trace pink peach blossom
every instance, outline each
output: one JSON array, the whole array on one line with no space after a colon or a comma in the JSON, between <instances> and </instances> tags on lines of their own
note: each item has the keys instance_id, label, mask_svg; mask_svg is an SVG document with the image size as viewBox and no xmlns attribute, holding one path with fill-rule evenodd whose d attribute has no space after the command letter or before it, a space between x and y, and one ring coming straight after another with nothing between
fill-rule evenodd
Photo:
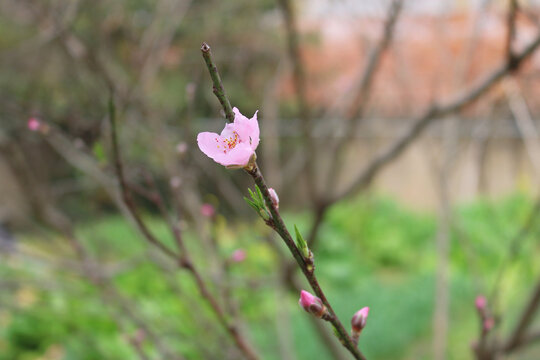
<instances>
[{"instance_id":1,"label":"pink peach blossom","mask_svg":"<svg viewBox=\"0 0 540 360\"><path fill-rule=\"evenodd\" d=\"M182 154L186 153L186 152L188 149L188 144L184 142L181 142L177 144L176 149L177 153Z\"/></svg>"},{"instance_id":2,"label":"pink peach blossom","mask_svg":"<svg viewBox=\"0 0 540 360\"><path fill-rule=\"evenodd\" d=\"M475 304L476 308L480 311L482 311L485 309L487 302L486 298L484 296L480 295L478 296L477 296L475 300Z\"/></svg>"},{"instance_id":3,"label":"pink peach blossom","mask_svg":"<svg viewBox=\"0 0 540 360\"><path fill-rule=\"evenodd\" d=\"M246 258L246 251L242 249L238 249L234 251L231 256L231 260L236 263L239 263L245 260Z\"/></svg>"},{"instance_id":4,"label":"pink peach blossom","mask_svg":"<svg viewBox=\"0 0 540 360\"><path fill-rule=\"evenodd\" d=\"M28 129L32 131L36 131L40 129L41 123L37 118L33 117L32 117L28 119L27 125Z\"/></svg>"},{"instance_id":5,"label":"pink peach blossom","mask_svg":"<svg viewBox=\"0 0 540 360\"><path fill-rule=\"evenodd\" d=\"M142 344L143 342L146 338L146 332L144 331L145 330L140 328L138 329L137 329L134 335L133 340L138 344Z\"/></svg>"},{"instance_id":6,"label":"pink peach blossom","mask_svg":"<svg viewBox=\"0 0 540 360\"><path fill-rule=\"evenodd\" d=\"M486 318L483 323L483 327L484 331L488 332L489 331L494 327L495 323L494 319L492 318Z\"/></svg>"},{"instance_id":7,"label":"pink peach blossom","mask_svg":"<svg viewBox=\"0 0 540 360\"><path fill-rule=\"evenodd\" d=\"M210 217L214 216L215 212L215 208L210 204L207 203L203 204L202 205L200 211L201 215L205 217Z\"/></svg>"},{"instance_id":8,"label":"pink peach blossom","mask_svg":"<svg viewBox=\"0 0 540 360\"><path fill-rule=\"evenodd\" d=\"M246 167L249 163L259 143L260 139L259 127L257 119L257 111L251 119L242 115L236 107L232 110L235 114L234 122L226 125L220 135L209 132L203 132L198 134L197 138L198 146L203 153L221 165L231 168L239 168Z\"/></svg>"},{"instance_id":9,"label":"pink peach blossom","mask_svg":"<svg viewBox=\"0 0 540 360\"><path fill-rule=\"evenodd\" d=\"M170 180L170 182L169 182L171 187L177 189L175 188L179 188L182 183L182 182L181 178L177 176L173 176ZM201 214L203 212L202 208L201 210Z\"/></svg>"},{"instance_id":10,"label":"pink peach blossom","mask_svg":"<svg viewBox=\"0 0 540 360\"><path fill-rule=\"evenodd\" d=\"M369 312L369 307L363 307L363 308L356 312L353 316L351 320L351 323L353 331L360 332L366 325L367 319Z\"/></svg>"},{"instance_id":11,"label":"pink peach blossom","mask_svg":"<svg viewBox=\"0 0 540 360\"><path fill-rule=\"evenodd\" d=\"M273 188L270 188L268 189L272 202L276 209L279 208L279 198L276 192Z\"/></svg>"}]
</instances>

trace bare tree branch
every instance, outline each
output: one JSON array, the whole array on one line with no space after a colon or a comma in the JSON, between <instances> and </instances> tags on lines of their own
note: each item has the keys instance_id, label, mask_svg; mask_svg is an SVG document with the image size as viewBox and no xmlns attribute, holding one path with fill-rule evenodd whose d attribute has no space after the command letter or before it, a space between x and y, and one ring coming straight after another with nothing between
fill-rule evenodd
<instances>
[{"instance_id":1,"label":"bare tree branch","mask_svg":"<svg viewBox=\"0 0 540 360\"><path fill-rule=\"evenodd\" d=\"M336 335L344 347L358 360L365 360L365 357L354 342L346 330L343 324L336 314L321 287L315 274L313 263L308 263L296 245L269 193L269 189L257 164L254 162L251 166L243 168L252 178L262 195L267 208L271 215L265 222L270 227L281 237L313 290L323 303L327 310L327 316L322 319L331 323L335 330ZM227 111L226 105L229 101L225 94L216 66L207 66L211 77L221 89L219 93L214 92L218 98L222 96L221 102L225 111ZM201 50L206 63L209 64L209 46L204 42Z\"/></svg>"},{"instance_id":2,"label":"bare tree branch","mask_svg":"<svg viewBox=\"0 0 540 360\"><path fill-rule=\"evenodd\" d=\"M466 91L457 94L449 100L440 104L434 103L419 117L414 122L410 128L406 131L405 135L389 146L373 159L364 169L353 183L344 190L333 197L329 202L333 203L358 191L369 185L372 180L384 166L396 158L432 123L443 118L444 116L462 109L476 100L495 85L515 67L520 65L537 49L540 44L540 33L536 38L523 50L515 56L514 63L509 63L507 59L497 68Z\"/></svg>"},{"instance_id":3,"label":"bare tree branch","mask_svg":"<svg viewBox=\"0 0 540 360\"><path fill-rule=\"evenodd\" d=\"M123 166L120 156L116 126L115 107L111 100L109 104L109 119L111 124L112 150L114 163L124 201L134 218L141 232L146 240L158 248L165 254L177 261L178 266L189 271L193 277L201 295L208 303L215 314L219 322L231 337L238 348L247 359L252 360L257 360L260 358L236 325L229 321L227 315L218 301L210 291L200 273L189 256L187 248L184 243L180 230L176 225L169 222L173 236L180 251L180 255L171 250L155 237L148 228L138 212L124 175ZM164 211L163 203L158 198L157 203L161 210ZM171 220L167 216L165 220Z\"/></svg>"},{"instance_id":4,"label":"bare tree branch","mask_svg":"<svg viewBox=\"0 0 540 360\"><path fill-rule=\"evenodd\" d=\"M349 145L357 131L360 120L371 95L371 91L374 78L381 63L382 57L392 41L397 20L401 12L403 5L403 0L393 0L389 7L387 17L383 27L383 33L377 45L370 52L367 62L358 82L356 93L348 107L344 131L344 138L340 138L336 143L332 152L336 154L336 159L333 160L326 185L327 189L333 183L340 172L339 170L342 163L343 150Z\"/></svg>"},{"instance_id":5,"label":"bare tree branch","mask_svg":"<svg viewBox=\"0 0 540 360\"><path fill-rule=\"evenodd\" d=\"M313 159L316 159L316 147L311 135L313 127L313 121L312 116L307 99L307 80L305 72L305 66L302 60L299 44L299 38L295 14L292 4L290 0L278 0L285 26L289 59L293 66L293 80L296 92L299 110L299 114L305 147L309 156L306 157L304 165L308 175L303 177L306 181L309 198L316 202L317 196L317 191L315 179L315 169Z\"/></svg>"},{"instance_id":6,"label":"bare tree branch","mask_svg":"<svg viewBox=\"0 0 540 360\"><path fill-rule=\"evenodd\" d=\"M506 352L507 354L511 352L517 351L519 349L532 344L540 341L540 330L536 330L522 336L520 343L518 343L516 347L515 347L511 350Z\"/></svg>"},{"instance_id":7,"label":"bare tree branch","mask_svg":"<svg viewBox=\"0 0 540 360\"><path fill-rule=\"evenodd\" d=\"M508 63L513 65L514 59L513 42L515 37L516 31L516 17L518 9L518 4L517 0L509 0L509 10L507 16L507 34L505 46L505 51Z\"/></svg>"},{"instance_id":8,"label":"bare tree branch","mask_svg":"<svg viewBox=\"0 0 540 360\"><path fill-rule=\"evenodd\" d=\"M532 293L530 298L517 323L513 331L506 342L503 348L504 352L508 353L516 349L519 345L523 343L526 336L526 332L532 323L535 315L537 311L540 304L540 280L536 286Z\"/></svg>"}]
</instances>

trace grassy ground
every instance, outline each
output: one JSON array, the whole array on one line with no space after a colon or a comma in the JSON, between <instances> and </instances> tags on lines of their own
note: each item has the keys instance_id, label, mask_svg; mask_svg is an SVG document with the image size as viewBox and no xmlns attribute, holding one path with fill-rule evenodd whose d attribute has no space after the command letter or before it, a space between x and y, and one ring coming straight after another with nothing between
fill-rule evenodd
<instances>
[{"instance_id":1,"label":"grassy ground","mask_svg":"<svg viewBox=\"0 0 540 360\"><path fill-rule=\"evenodd\" d=\"M322 229L319 247L316 252L317 270L322 284L340 316L347 320L361 306L371 306L368 325L361 337L360 346L370 359L430 359L436 259L434 242L437 226L435 215L411 211L386 198L374 197L357 199L334 207ZM124 319L121 308L106 299L74 273L73 264L52 262L52 254L69 256L69 251L59 239L28 233L20 238L25 255L1 259L0 282L7 282L0 293L0 359L126 359L137 358L125 342L126 337L135 334L137 327L128 321L112 321L116 317ZM229 341L215 323L207 308L201 305L191 279L183 273L169 271L164 277L162 270L148 262L144 244L124 220L113 216L79 225L78 233L94 254L104 261L108 270L115 274L114 283L140 316L172 351L182 351L190 359L212 358L229 348ZM473 303L477 293L490 293L497 270L508 254L508 244L523 224L533 204L527 196L518 194L495 202L483 200L456 209L451 237L449 359L470 359L470 343L476 338L477 326ZM229 281L250 328L250 334L264 354L264 359L281 359L278 333L285 334L300 359L325 359L330 357L312 330L307 315L296 304L298 295L276 290L277 260L263 238L269 231L259 223L229 223L220 218L214 227L224 256L241 246L248 252L247 260L231 268ZM513 305L522 304L540 270L539 225L523 241L515 259L504 271L498 308L505 317L500 329L503 335L513 324L518 308ZM306 230L310 219L303 214L284 214L288 223ZM162 238L168 237L165 227L157 220L152 220L152 226ZM190 243L200 259L202 254L195 238L190 238ZM521 358L539 358L534 350ZM277 313L286 314L285 318L276 323Z\"/></svg>"}]
</instances>

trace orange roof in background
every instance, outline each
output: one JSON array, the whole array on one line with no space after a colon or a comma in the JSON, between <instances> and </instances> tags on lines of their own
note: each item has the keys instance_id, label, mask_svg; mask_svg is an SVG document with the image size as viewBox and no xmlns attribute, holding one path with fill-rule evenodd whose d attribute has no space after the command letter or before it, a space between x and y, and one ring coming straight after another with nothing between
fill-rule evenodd
<instances>
[{"instance_id":1,"label":"orange roof in background","mask_svg":"<svg viewBox=\"0 0 540 360\"><path fill-rule=\"evenodd\" d=\"M375 79L369 110L379 116L408 116L416 114L434 99L443 99L472 84L474 80L486 75L503 61L506 37L505 13L482 13L478 19L474 14L452 14L441 16L402 14L398 21L392 45L385 55ZM317 20L302 20L302 34L316 34L318 40L314 42L304 41L302 51L309 80L309 99L313 104L332 105L338 97L345 95L353 89L368 57L369 51L379 39L384 19L371 17L337 18L328 17ZM536 78L540 73L540 52L537 51L518 74L519 83L533 114L540 114L540 82ZM532 40L538 30L535 25L521 14L517 21L518 26L515 46L519 51ZM492 102L501 92L493 91L469 109L470 115L481 115L488 111ZM286 98L294 95L290 77L282 85L282 96Z\"/></svg>"}]
</instances>

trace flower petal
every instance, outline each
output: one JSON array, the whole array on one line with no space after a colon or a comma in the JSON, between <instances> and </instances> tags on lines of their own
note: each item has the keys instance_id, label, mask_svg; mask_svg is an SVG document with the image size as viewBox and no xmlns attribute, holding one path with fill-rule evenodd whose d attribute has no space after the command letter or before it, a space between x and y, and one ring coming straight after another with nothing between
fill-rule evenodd
<instances>
[{"instance_id":1,"label":"flower petal","mask_svg":"<svg viewBox=\"0 0 540 360\"><path fill-rule=\"evenodd\" d=\"M238 122L236 121L239 120L249 120L248 118L241 114L237 107L235 107L234 106L233 111L235 115L234 123Z\"/></svg>"},{"instance_id":2,"label":"flower petal","mask_svg":"<svg viewBox=\"0 0 540 360\"><path fill-rule=\"evenodd\" d=\"M209 132L203 132L198 134L197 138L197 142L200 150L206 155L211 158L217 161L215 157L220 157L220 154L226 155L222 152L224 151L223 142L222 138L218 134Z\"/></svg>"},{"instance_id":3,"label":"flower petal","mask_svg":"<svg viewBox=\"0 0 540 360\"><path fill-rule=\"evenodd\" d=\"M250 119L251 125L253 129L252 136L252 147L254 151L257 147L260 141L260 131L257 117L258 111L258 109L254 114L252 118Z\"/></svg>"},{"instance_id":4,"label":"flower petal","mask_svg":"<svg viewBox=\"0 0 540 360\"><path fill-rule=\"evenodd\" d=\"M236 131L236 124L232 123L227 123L221 133L221 137L225 138L229 138L233 136L234 136L234 132Z\"/></svg>"},{"instance_id":5,"label":"flower petal","mask_svg":"<svg viewBox=\"0 0 540 360\"><path fill-rule=\"evenodd\" d=\"M206 155L218 163L227 167L243 167L247 166L260 141L259 137L260 135L256 112L253 117L249 119L240 113L236 106L233 110L235 114L235 119L233 123L226 124L220 135L209 132L203 132L198 135L197 140L200 150Z\"/></svg>"},{"instance_id":6,"label":"flower petal","mask_svg":"<svg viewBox=\"0 0 540 360\"><path fill-rule=\"evenodd\" d=\"M232 109L235 113L235 122L234 120L235 130L239 136L241 141L249 143L252 149L256 150L260 140L260 134L259 127L257 119L257 110L254 115L250 120L239 112L237 108Z\"/></svg>"},{"instance_id":7,"label":"flower petal","mask_svg":"<svg viewBox=\"0 0 540 360\"><path fill-rule=\"evenodd\" d=\"M223 154L223 156L218 159L215 159L215 161L225 166L233 166L244 167L248 165L250 159L254 152L248 143L239 143L235 148L229 150L227 154Z\"/></svg>"}]
</instances>

